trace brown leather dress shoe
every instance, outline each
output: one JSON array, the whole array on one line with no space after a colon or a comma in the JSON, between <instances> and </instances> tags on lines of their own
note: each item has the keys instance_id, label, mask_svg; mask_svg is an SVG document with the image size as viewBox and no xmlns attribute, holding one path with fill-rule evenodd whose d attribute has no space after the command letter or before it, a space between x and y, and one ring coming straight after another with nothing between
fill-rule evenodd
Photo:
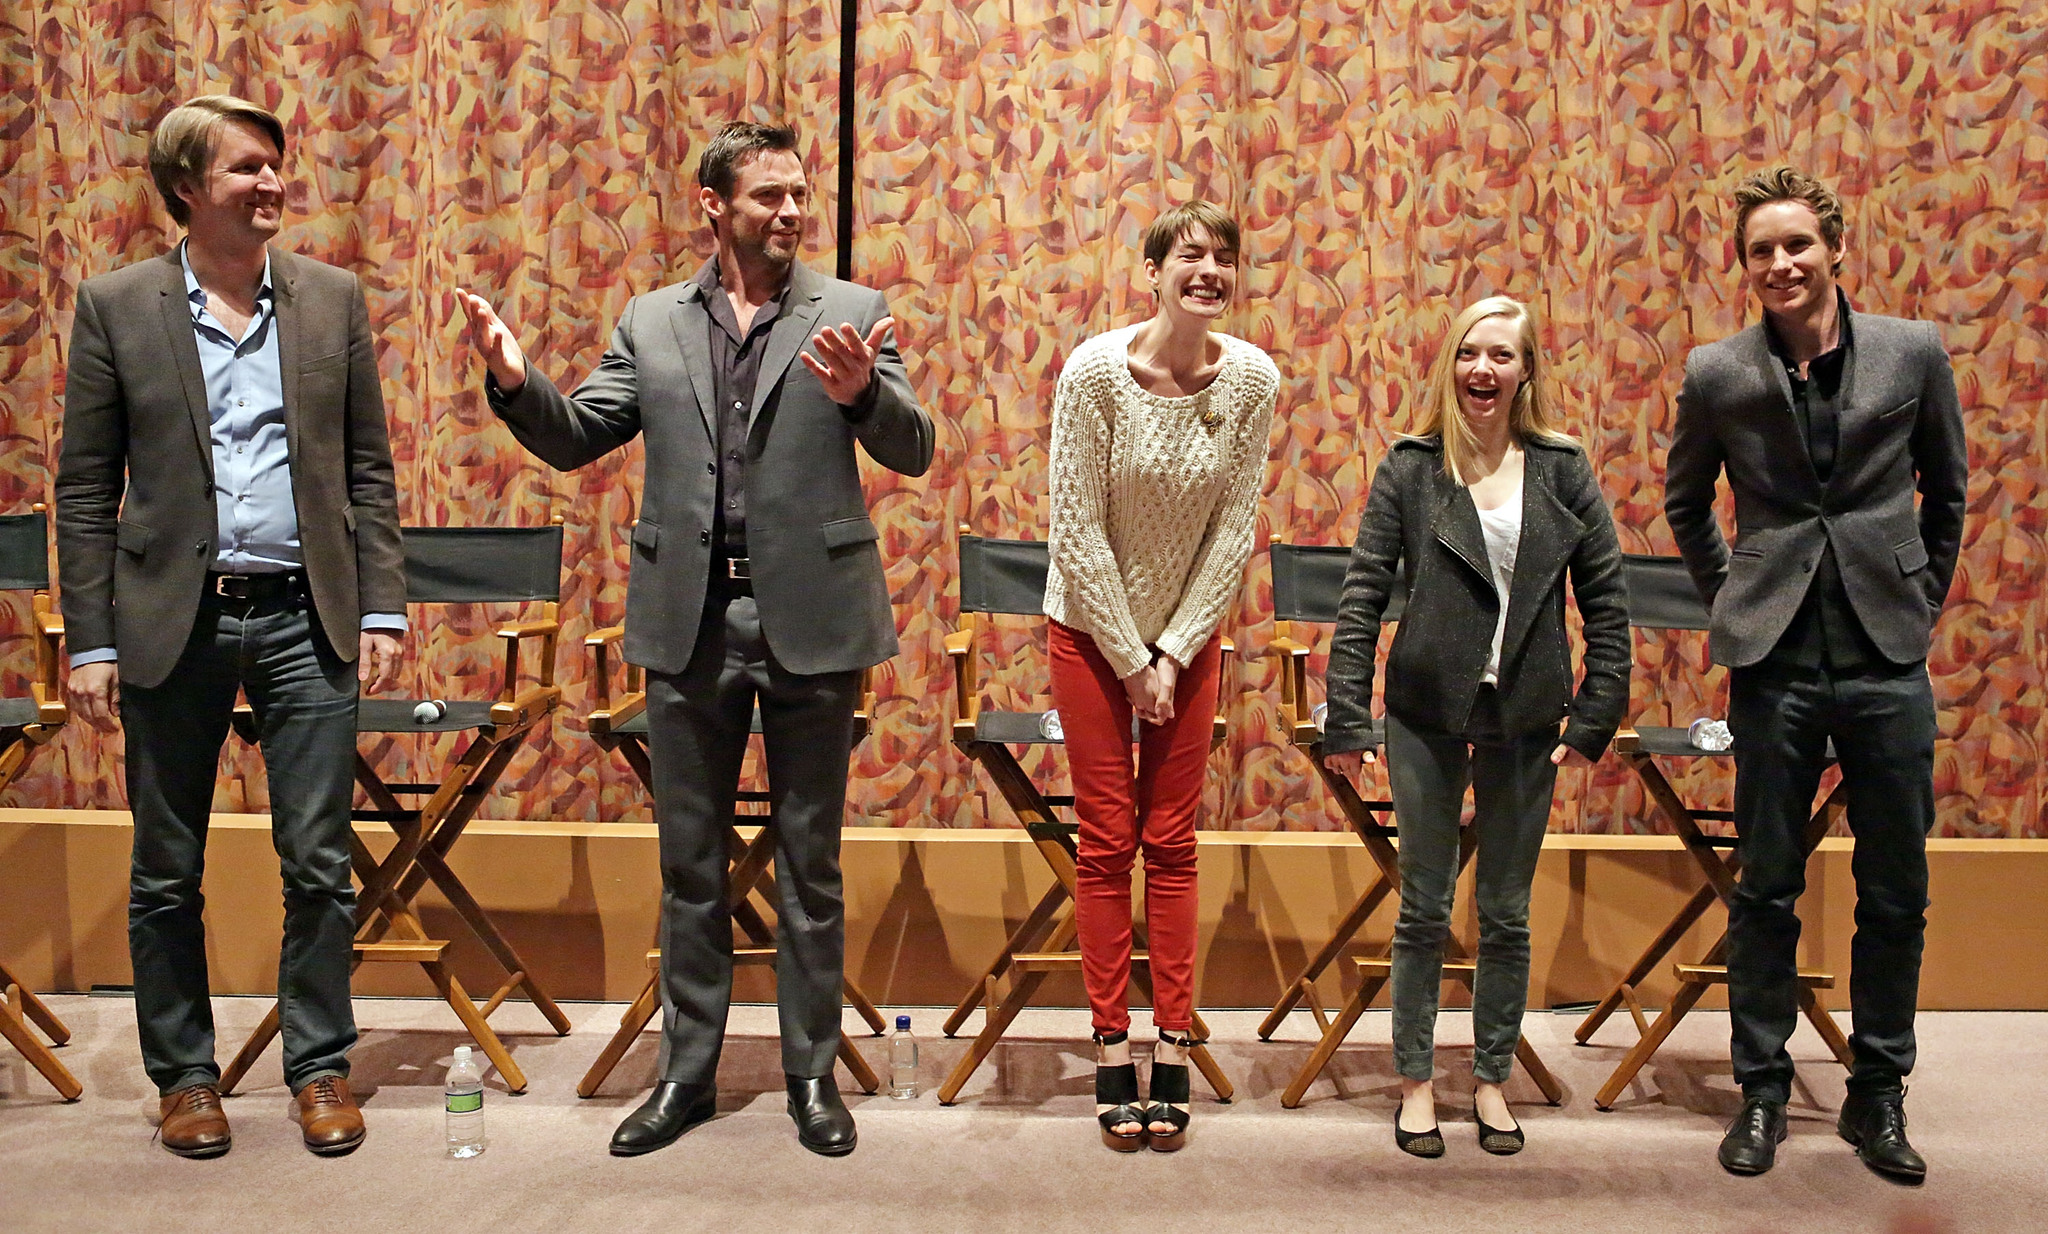
<instances>
[{"instance_id":1,"label":"brown leather dress shoe","mask_svg":"<svg viewBox=\"0 0 2048 1234\"><path fill-rule=\"evenodd\" d=\"M301 1088L295 1097L296 1112L306 1147L313 1153L324 1156L346 1154L359 1146L365 1135L364 1119L344 1077L328 1075L317 1078Z\"/></svg>"},{"instance_id":2,"label":"brown leather dress shoe","mask_svg":"<svg viewBox=\"0 0 2048 1234\"><path fill-rule=\"evenodd\" d=\"M161 1097L159 1137L165 1149L177 1155L190 1158L210 1158L225 1154L231 1147L232 1135L217 1088L212 1085L194 1085Z\"/></svg>"}]
</instances>

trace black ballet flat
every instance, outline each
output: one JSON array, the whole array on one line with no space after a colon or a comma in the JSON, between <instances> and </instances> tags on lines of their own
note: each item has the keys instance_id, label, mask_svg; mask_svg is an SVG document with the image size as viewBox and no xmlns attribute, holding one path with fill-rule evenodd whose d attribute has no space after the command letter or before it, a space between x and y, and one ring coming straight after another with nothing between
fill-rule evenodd
<instances>
[{"instance_id":1,"label":"black ballet flat","mask_svg":"<svg viewBox=\"0 0 2048 1234\"><path fill-rule=\"evenodd\" d=\"M1146 1109L1139 1095L1135 1064L1128 1062L1115 1066L1097 1065L1095 1083L1096 1104L1113 1107L1099 1112L1097 1116L1101 1137L1105 1145L1114 1151L1128 1153L1139 1151L1145 1144ZM1106 1035L1092 1033L1092 1040L1098 1048L1128 1041L1128 1030ZM1135 1126L1137 1130L1129 1132L1118 1131L1119 1126Z\"/></svg>"},{"instance_id":2,"label":"black ballet flat","mask_svg":"<svg viewBox=\"0 0 2048 1234\"><path fill-rule=\"evenodd\" d=\"M1525 1142L1524 1132L1520 1126L1507 1130L1492 1127L1475 1114L1478 1130L1479 1145L1487 1153L1499 1156L1513 1155L1521 1151Z\"/></svg>"},{"instance_id":3,"label":"black ballet flat","mask_svg":"<svg viewBox=\"0 0 2048 1234\"><path fill-rule=\"evenodd\" d=\"M1155 1057L1150 1073L1146 1117L1151 1149L1156 1152L1172 1152L1182 1149L1191 1119L1190 1111L1174 1108L1191 1101L1191 1079L1188 1065L1157 1062ZM1161 1029L1158 1035L1160 1042L1190 1050L1196 1043L1190 1034L1174 1034ZM1163 1133L1151 1124L1166 1123L1172 1130Z\"/></svg>"},{"instance_id":4,"label":"black ballet flat","mask_svg":"<svg viewBox=\"0 0 2048 1234\"><path fill-rule=\"evenodd\" d=\"M1400 1127L1398 1109L1393 1133L1398 1147L1407 1154L1421 1158L1433 1159L1443 1157L1447 1148L1438 1125L1421 1132L1408 1132Z\"/></svg>"}]
</instances>

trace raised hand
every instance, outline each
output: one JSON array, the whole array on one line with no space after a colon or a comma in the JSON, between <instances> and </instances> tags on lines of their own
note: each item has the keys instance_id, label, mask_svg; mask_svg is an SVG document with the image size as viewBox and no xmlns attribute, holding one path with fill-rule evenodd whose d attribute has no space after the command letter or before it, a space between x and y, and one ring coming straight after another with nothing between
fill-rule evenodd
<instances>
[{"instance_id":1,"label":"raised hand","mask_svg":"<svg viewBox=\"0 0 2048 1234\"><path fill-rule=\"evenodd\" d=\"M516 393L525 384L526 364L523 354L510 329L483 298L464 289L456 288L454 294L467 319L467 335L470 343L477 351L501 389L508 394Z\"/></svg>"},{"instance_id":2,"label":"raised hand","mask_svg":"<svg viewBox=\"0 0 2048 1234\"><path fill-rule=\"evenodd\" d=\"M885 333L893 327L893 317L885 317L875 323L864 339L853 325L845 323L822 330L811 339L812 350L801 353L802 359L833 401L845 407L856 404L868 387Z\"/></svg>"}]
</instances>

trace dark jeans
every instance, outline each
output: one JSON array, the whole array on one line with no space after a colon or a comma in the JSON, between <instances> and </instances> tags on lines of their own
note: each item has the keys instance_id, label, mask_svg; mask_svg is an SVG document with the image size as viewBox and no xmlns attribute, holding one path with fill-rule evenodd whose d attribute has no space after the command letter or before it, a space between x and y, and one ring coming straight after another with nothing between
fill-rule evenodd
<instances>
[{"instance_id":1,"label":"dark jeans","mask_svg":"<svg viewBox=\"0 0 2048 1234\"><path fill-rule=\"evenodd\" d=\"M812 1078L830 1075L840 1038L844 937L840 842L859 673L802 675L789 672L770 654L753 597L729 595L714 584L689 665L681 675L647 674L647 713L663 882L662 950L663 1039L658 1074L665 1081L709 1085L716 1077L733 981L727 835L757 697L762 720L765 762L776 832L776 979L783 1068L787 1075Z\"/></svg>"},{"instance_id":2,"label":"dark jeans","mask_svg":"<svg viewBox=\"0 0 2048 1234\"><path fill-rule=\"evenodd\" d=\"M356 730L357 685L354 666L337 657L302 600L256 605L202 603L185 651L168 679L152 689L125 684L121 690L128 791L134 823L129 930L139 1034L146 1071L162 1093L218 1080L202 911L204 850L220 752L239 687L255 712L271 800L273 840L283 875L284 933L277 981L285 1078L294 1091L322 1075L345 1075L356 1032L350 999L355 919L349 843Z\"/></svg>"},{"instance_id":3,"label":"dark jeans","mask_svg":"<svg viewBox=\"0 0 2048 1234\"><path fill-rule=\"evenodd\" d=\"M1924 663L1902 668L1881 663L1851 672L1766 665L1732 671L1730 721L1737 767L1735 802L1741 872L1730 908L1728 962L1734 1075L1746 1095L1784 1102L1789 1096L1794 1067L1785 1046L1798 1018L1796 956L1801 924L1794 907L1806 884L1801 842L1832 737L1847 790L1847 820L1855 839L1852 869L1858 895L1851 952L1852 1090L1867 1094L1899 1090L1915 1061L1914 1025L1928 888L1925 839L1934 822L1933 753L1937 719Z\"/></svg>"},{"instance_id":4,"label":"dark jeans","mask_svg":"<svg viewBox=\"0 0 2048 1234\"><path fill-rule=\"evenodd\" d=\"M1389 713L1385 722L1387 767L1400 844L1401 901L1392 950L1392 1028L1396 1070L1407 1080L1428 1080L1434 1072L1433 1037L1460 855L1460 817L1468 781L1475 792L1475 902L1480 930L1473 994L1474 1076L1482 1082L1504 1083L1511 1071L1527 997L1530 957L1528 917L1532 881L1550 815L1556 768L1548 759L1559 739L1553 730L1510 739L1502 733L1496 691L1483 686L1466 733L1454 735L1411 728Z\"/></svg>"}]
</instances>

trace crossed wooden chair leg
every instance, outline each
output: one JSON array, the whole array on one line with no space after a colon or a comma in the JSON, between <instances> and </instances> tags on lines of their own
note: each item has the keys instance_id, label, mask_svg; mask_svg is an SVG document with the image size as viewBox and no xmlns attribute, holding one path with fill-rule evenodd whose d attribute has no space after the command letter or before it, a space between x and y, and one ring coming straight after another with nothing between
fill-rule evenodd
<instances>
[{"instance_id":1,"label":"crossed wooden chair leg","mask_svg":"<svg viewBox=\"0 0 2048 1234\"><path fill-rule=\"evenodd\" d=\"M769 869L775 840L771 825L764 824L750 845L735 830L729 833L732 864L728 878L733 920L751 945L734 948L734 965L774 965L776 953L773 931L749 897L757 890L772 900L774 885ZM650 976L639 995L623 1014L617 1030L577 1086L579 1097L593 1097L659 1010L661 952L657 946L646 953ZM841 1032L837 1055L862 1091L871 1095L880 1089L880 1078L845 1031ZM846 998L877 1036L885 1031L885 1019L856 983L847 978L842 986Z\"/></svg>"},{"instance_id":2,"label":"crossed wooden chair leg","mask_svg":"<svg viewBox=\"0 0 2048 1234\"><path fill-rule=\"evenodd\" d=\"M0 1032L59 1093L67 1102L77 1100L83 1092L82 1085L56 1056L51 1047L65 1045L70 1039L70 1031L39 997L16 978L4 964L0 964ZM47 1046L34 1029L38 1028L50 1038Z\"/></svg>"}]
</instances>

